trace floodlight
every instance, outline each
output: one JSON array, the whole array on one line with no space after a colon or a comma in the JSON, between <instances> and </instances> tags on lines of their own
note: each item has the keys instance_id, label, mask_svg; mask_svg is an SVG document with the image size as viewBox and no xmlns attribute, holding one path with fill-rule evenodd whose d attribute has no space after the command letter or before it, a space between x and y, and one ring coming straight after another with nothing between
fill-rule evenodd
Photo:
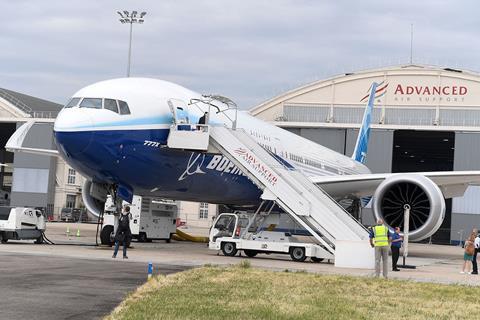
<instances>
[{"instance_id":1,"label":"floodlight","mask_svg":"<svg viewBox=\"0 0 480 320\"><path fill-rule=\"evenodd\" d=\"M138 19L137 17L138 11L134 11L130 12L126 10L123 10L123 14L119 11L116 12L122 17L118 20L123 24L127 24L126 23L130 24L129 50L128 55L127 73L127 77L131 76L130 75L130 66L131 56L132 36L132 32L133 24L136 23L142 24L144 23L144 19L142 18L147 14L144 10L140 15Z\"/></svg>"}]
</instances>

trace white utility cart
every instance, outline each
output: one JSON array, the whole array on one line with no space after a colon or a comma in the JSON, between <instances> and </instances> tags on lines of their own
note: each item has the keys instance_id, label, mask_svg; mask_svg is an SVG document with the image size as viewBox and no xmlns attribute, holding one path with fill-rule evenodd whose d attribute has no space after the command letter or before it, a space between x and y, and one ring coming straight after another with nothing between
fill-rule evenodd
<instances>
[{"instance_id":1,"label":"white utility cart","mask_svg":"<svg viewBox=\"0 0 480 320\"><path fill-rule=\"evenodd\" d=\"M35 243L39 244L43 243L43 233L46 228L46 224L45 217L41 211L33 208L17 207L0 207L0 239L1 243L6 243L9 239L18 240L35 240Z\"/></svg>"},{"instance_id":2,"label":"white utility cart","mask_svg":"<svg viewBox=\"0 0 480 320\"><path fill-rule=\"evenodd\" d=\"M123 206L129 205L132 218L130 221L130 227L133 238L138 239L139 242L145 242L153 240L165 240L169 243L176 230L176 221L178 214L178 206L174 201L161 199L154 199L147 197L134 196L131 205L124 201ZM100 234L101 244L113 245L115 218L115 208L109 196L106 203L104 214L104 224Z\"/></svg>"},{"instance_id":3,"label":"white utility cart","mask_svg":"<svg viewBox=\"0 0 480 320\"><path fill-rule=\"evenodd\" d=\"M252 215L235 211L234 213L222 213L216 219L210 232L209 239L209 248L213 250L221 250L225 256L235 256L241 249L249 257L253 257L261 253L272 254L270 253L289 254L292 260L302 262L309 256L313 262L319 262L325 259L333 259L333 255L322 247L314 243L302 242L287 232L269 231L254 223Z\"/></svg>"}]
</instances>

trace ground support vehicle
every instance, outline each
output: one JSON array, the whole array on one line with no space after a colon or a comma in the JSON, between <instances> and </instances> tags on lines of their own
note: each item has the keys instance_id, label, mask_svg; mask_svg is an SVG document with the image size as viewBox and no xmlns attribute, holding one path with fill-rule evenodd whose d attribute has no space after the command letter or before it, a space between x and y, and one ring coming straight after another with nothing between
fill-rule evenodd
<instances>
[{"instance_id":1,"label":"ground support vehicle","mask_svg":"<svg viewBox=\"0 0 480 320\"><path fill-rule=\"evenodd\" d=\"M6 243L9 239L18 240L28 240L30 239L35 240L35 243L39 244L43 243L43 234L46 228L46 221L45 217L41 211L33 208L17 207L0 207L0 239L1 243Z\"/></svg>"},{"instance_id":2,"label":"ground support vehicle","mask_svg":"<svg viewBox=\"0 0 480 320\"><path fill-rule=\"evenodd\" d=\"M123 205L129 205L132 218L130 221L130 226L132 237L140 242L145 242L153 240L165 240L170 243L173 234L176 232L176 221L178 214L178 206L174 201L159 199L154 199L147 197L134 196L131 204L124 202ZM100 236L102 244L113 244L115 226L118 220L112 201L108 198L106 203L104 217L104 224Z\"/></svg>"},{"instance_id":3,"label":"ground support vehicle","mask_svg":"<svg viewBox=\"0 0 480 320\"><path fill-rule=\"evenodd\" d=\"M272 253L289 254L292 260L301 262L309 258L315 262L319 262L325 259L333 259L333 255L320 245L306 242L302 242L287 232L270 231L263 228L258 221L254 221L256 216L238 212L232 213L222 213L216 219L210 232L209 241L209 248L213 250L221 250L225 256L235 256L239 251L243 251L246 256L253 257L261 253L271 254Z\"/></svg>"}]
</instances>

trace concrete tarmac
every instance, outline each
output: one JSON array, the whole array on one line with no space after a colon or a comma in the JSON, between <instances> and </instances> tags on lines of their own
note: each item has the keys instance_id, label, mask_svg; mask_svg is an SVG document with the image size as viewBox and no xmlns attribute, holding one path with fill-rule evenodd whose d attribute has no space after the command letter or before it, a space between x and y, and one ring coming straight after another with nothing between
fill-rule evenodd
<instances>
[{"instance_id":1,"label":"concrete tarmac","mask_svg":"<svg viewBox=\"0 0 480 320\"><path fill-rule=\"evenodd\" d=\"M128 294L147 280L147 267L145 263L131 262L126 260L114 261L66 258L55 256L44 256L14 253L0 253L0 319L35 319L39 320L68 319L98 319L110 313ZM186 267L166 266L159 267L162 274L167 274L182 271Z\"/></svg>"},{"instance_id":2,"label":"concrete tarmac","mask_svg":"<svg viewBox=\"0 0 480 320\"><path fill-rule=\"evenodd\" d=\"M129 260L112 259L112 248L107 246L95 246L96 225L91 224L48 223L47 236L57 245L37 245L30 241L10 241L6 244L0 244L0 319L89 319L101 317L109 313L127 294L146 281L148 261L154 262L155 271L167 274L207 264L226 266L236 264L248 259L252 266L272 270L281 270L304 271L323 274L339 274L372 277L374 270L335 268L332 263L294 262L286 255L259 255L255 258L239 257L228 257L208 249L206 244L200 243L155 241L151 243L132 242L132 247L128 252ZM459 273L463 259L463 249L459 247L419 244L411 244L410 253L406 263L418 266L413 270L404 269L400 272L389 272L390 278L416 281L455 284L480 285L480 276ZM80 229L80 236L76 237L77 229ZM185 232L194 233L193 228Z\"/></svg>"}]
</instances>

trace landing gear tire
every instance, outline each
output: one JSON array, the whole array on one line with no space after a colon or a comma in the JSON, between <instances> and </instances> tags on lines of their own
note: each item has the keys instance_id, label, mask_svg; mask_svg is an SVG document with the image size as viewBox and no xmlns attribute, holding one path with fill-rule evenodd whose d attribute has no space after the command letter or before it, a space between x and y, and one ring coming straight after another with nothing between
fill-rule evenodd
<instances>
[{"instance_id":1,"label":"landing gear tire","mask_svg":"<svg viewBox=\"0 0 480 320\"><path fill-rule=\"evenodd\" d=\"M290 255L292 260L298 262L303 262L306 258L305 252L305 248L301 247L294 247L290 249Z\"/></svg>"},{"instance_id":2,"label":"landing gear tire","mask_svg":"<svg viewBox=\"0 0 480 320\"><path fill-rule=\"evenodd\" d=\"M146 242L148 241L147 236L145 232L141 232L140 234L139 232L138 241L141 242Z\"/></svg>"},{"instance_id":3,"label":"landing gear tire","mask_svg":"<svg viewBox=\"0 0 480 320\"><path fill-rule=\"evenodd\" d=\"M319 263L323 261L325 259L323 258L311 257L312 262Z\"/></svg>"},{"instance_id":4,"label":"landing gear tire","mask_svg":"<svg viewBox=\"0 0 480 320\"><path fill-rule=\"evenodd\" d=\"M113 242L111 240L111 234L112 234L114 230L113 226L109 225L107 225L103 227L100 234L101 244L103 245L107 245L112 246L113 244Z\"/></svg>"},{"instance_id":5,"label":"landing gear tire","mask_svg":"<svg viewBox=\"0 0 480 320\"><path fill-rule=\"evenodd\" d=\"M4 234L0 232L0 242L2 243L6 243L7 241L7 240Z\"/></svg>"},{"instance_id":6,"label":"landing gear tire","mask_svg":"<svg viewBox=\"0 0 480 320\"><path fill-rule=\"evenodd\" d=\"M221 249L224 255L227 256L235 256L237 253L236 244L231 242L223 242L221 246Z\"/></svg>"},{"instance_id":7,"label":"landing gear tire","mask_svg":"<svg viewBox=\"0 0 480 320\"><path fill-rule=\"evenodd\" d=\"M251 258L255 257L258 253L257 251L253 250L243 250L246 256Z\"/></svg>"},{"instance_id":8,"label":"landing gear tire","mask_svg":"<svg viewBox=\"0 0 480 320\"><path fill-rule=\"evenodd\" d=\"M37 244L43 244L44 240L43 236L40 236L40 237L36 239L34 243Z\"/></svg>"}]
</instances>

